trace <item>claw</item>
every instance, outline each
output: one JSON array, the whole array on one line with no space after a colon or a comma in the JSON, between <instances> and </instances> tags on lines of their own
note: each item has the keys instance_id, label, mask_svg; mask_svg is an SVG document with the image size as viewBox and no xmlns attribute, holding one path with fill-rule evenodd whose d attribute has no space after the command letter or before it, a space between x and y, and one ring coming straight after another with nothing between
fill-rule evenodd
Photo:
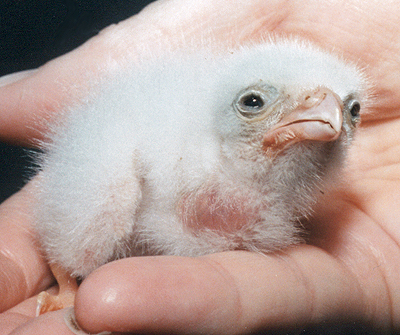
<instances>
[{"instance_id":1,"label":"claw","mask_svg":"<svg viewBox=\"0 0 400 335\"><path fill-rule=\"evenodd\" d=\"M36 313L36 317L47 312L59 310L64 308L73 306L74 304L75 293L71 292L65 292L61 294L57 295L51 295L47 292L43 291L38 295L37 300Z\"/></svg>"},{"instance_id":2,"label":"claw","mask_svg":"<svg viewBox=\"0 0 400 335\"><path fill-rule=\"evenodd\" d=\"M53 264L49 266L59 286L59 291L58 295L52 295L44 291L39 294L37 298L36 317L47 312L59 310L64 308L74 306L75 295L78 289L78 286L75 278L71 277L69 273L57 264Z\"/></svg>"}]
</instances>

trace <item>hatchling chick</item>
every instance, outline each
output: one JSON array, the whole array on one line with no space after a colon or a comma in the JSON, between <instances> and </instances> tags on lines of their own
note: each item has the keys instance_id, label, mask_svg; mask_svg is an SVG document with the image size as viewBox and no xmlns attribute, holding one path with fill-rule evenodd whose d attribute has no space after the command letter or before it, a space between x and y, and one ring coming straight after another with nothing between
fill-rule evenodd
<instances>
[{"instance_id":1,"label":"hatchling chick","mask_svg":"<svg viewBox=\"0 0 400 335\"><path fill-rule=\"evenodd\" d=\"M230 250L247 250L257 252L272 252L303 241L300 219L309 214L320 192L342 167L366 98L365 79L356 67L305 42L294 40L282 40L252 44L224 51L203 50L177 51L143 60L123 72L114 75L98 85L87 98L66 111L52 124L38 161L41 176L37 185L38 206L35 216L37 239L60 286L59 296L53 296L43 292L38 297L38 314L72 305L76 288L75 278L83 279L103 264L124 257L147 255L167 255L196 256Z\"/></svg>"}]
</instances>

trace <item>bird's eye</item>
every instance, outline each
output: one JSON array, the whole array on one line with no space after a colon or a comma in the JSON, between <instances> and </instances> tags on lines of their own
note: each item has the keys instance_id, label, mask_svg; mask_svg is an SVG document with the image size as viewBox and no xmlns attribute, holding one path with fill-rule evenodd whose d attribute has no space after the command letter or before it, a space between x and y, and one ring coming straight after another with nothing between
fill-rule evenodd
<instances>
[{"instance_id":1,"label":"bird's eye","mask_svg":"<svg viewBox=\"0 0 400 335\"><path fill-rule=\"evenodd\" d=\"M264 106L264 102L262 98L258 95L253 93L246 96L245 96L241 99L241 103L244 107L249 108L258 109L263 107Z\"/></svg>"},{"instance_id":2,"label":"bird's eye","mask_svg":"<svg viewBox=\"0 0 400 335\"><path fill-rule=\"evenodd\" d=\"M360 107L361 109L360 103L357 101L353 101L351 106L350 111L351 116L355 118L358 117L359 117Z\"/></svg>"},{"instance_id":3,"label":"bird's eye","mask_svg":"<svg viewBox=\"0 0 400 335\"><path fill-rule=\"evenodd\" d=\"M348 104L348 108L351 118L352 123L355 124L360 121L360 112L361 106L358 100L350 100Z\"/></svg>"},{"instance_id":4,"label":"bird's eye","mask_svg":"<svg viewBox=\"0 0 400 335\"><path fill-rule=\"evenodd\" d=\"M278 97L278 93L277 89L271 86L263 86L261 87L256 87L248 88L239 93L239 94L233 105L235 110L239 113L237 114L247 120L258 120L271 105L276 101Z\"/></svg>"}]
</instances>

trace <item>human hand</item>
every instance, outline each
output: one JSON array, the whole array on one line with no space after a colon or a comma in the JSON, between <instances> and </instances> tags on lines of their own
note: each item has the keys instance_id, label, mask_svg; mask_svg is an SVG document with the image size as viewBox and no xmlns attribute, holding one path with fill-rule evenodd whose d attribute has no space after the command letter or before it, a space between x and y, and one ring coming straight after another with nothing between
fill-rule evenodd
<instances>
[{"instance_id":1,"label":"human hand","mask_svg":"<svg viewBox=\"0 0 400 335\"><path fill-rule=\"evenodd\" d=\"M275 330L297 329L323 321L357 320L368 323L383 331L400 329L400 300L398 296L400 279L400 237L397 226L399 214L398 193L400 176L399 153L400 136L398 132L400 97L400 78L397 64L400 42L397 27L400 11L395 3L382 6L378 1L358 2L278 1L191 1L173 0L156 2L142 13L106 30L76 50L48 64L19 81L0 90L0 135L2 139L17 143L33 143L43 130L35 120L39 117L51 118L64 106L84 95L88 78L103 76L110 68L134 61L140 55L159 52L169 48L184 48L187 42L193 47L205 40L217 47L223 47L257 39L268 33L302 36L329 50L333 49L363 66L375 87L375 100L373 108L363 116L363 122L349 157L349 166L343 174L344 183L323 196L310 223L309 244L294 247L276 254L262 255L245 252L230 252L195 258L163 257L130 258L108 264L96 271L83 282L77 294L75 308L77 320L87 331L165 332L244 333L260 329ZM1 334L37 334L70 334L62 320L63 310L33 319L35 303L31 296L50 285L52 277L32 241L30 230L30 209L34 204L34 187L32 183L0 206L0 229L8 234L0 234L2 299L0 305L5 312L0 318Z\"/></svg>"}]
</instances>

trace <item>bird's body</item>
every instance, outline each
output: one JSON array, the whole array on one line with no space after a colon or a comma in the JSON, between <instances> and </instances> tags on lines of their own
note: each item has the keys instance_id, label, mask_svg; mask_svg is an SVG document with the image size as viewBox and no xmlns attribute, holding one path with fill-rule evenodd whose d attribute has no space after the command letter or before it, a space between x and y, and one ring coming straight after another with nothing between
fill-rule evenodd
<instances>
[{"instance_id":1,"label":"bird's body","mask_svg":"<svg viewBox=\"0 0 400 335\"><path fill-rule=\"evenodd\" d=\"M358 114L354 101L363 99L363 81L359 72L336 58L303 43L286 41L245 47L225 52L200 51L195 53L176 52L169 56L144 61L133 68L112 78L85 101L65 113L53 127L40 162L42 171L38 187L38 211L36 216L38 238L50 262L59 265L74 276L84 277L102 264L121 257L149 254L162 254L192 256L227 250L244 249L264 252L278 249L300 241L298 219L308 214L326 175L341 166ZM332 110L327 117L325 110Z\"/></svg>"}]
</instances>

